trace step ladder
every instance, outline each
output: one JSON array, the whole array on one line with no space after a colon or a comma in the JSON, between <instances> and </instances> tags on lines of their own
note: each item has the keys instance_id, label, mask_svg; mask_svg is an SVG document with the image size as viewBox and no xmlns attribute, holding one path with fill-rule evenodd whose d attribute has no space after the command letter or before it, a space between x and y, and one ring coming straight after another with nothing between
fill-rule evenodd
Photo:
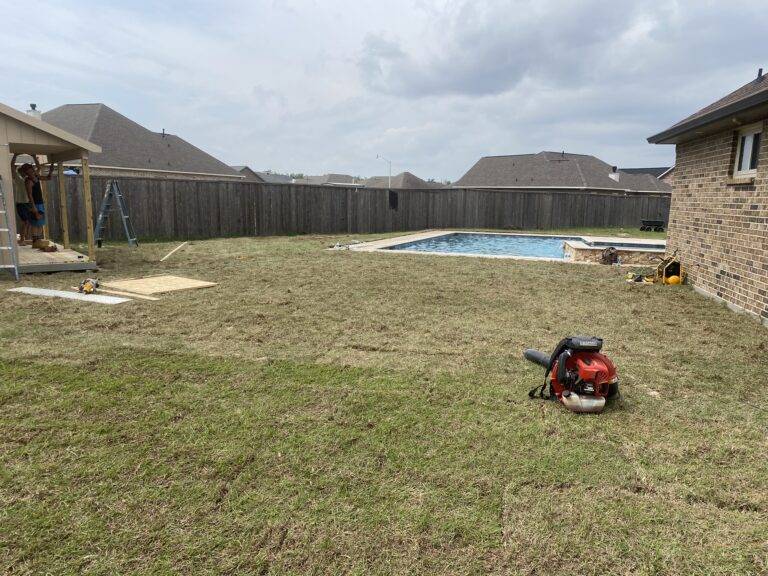
<instances>
[{"instance_id":1,"label":"step ladder","mask_svg":"<svg viewBox=\"0 0 768 576\"><path fill-rule=\"evenodd\" d=\"M19 269L16 234L15 227L15 214L8 211L8 204L3 186L3 182L0 180L0 269L8 269L11 273L17 282L19 279Z\"/></svg>"},{"instance_id":2,"label":"step ladder","mask_svg":"<svg viewBox=\"0 0 768 576\"><path fill-rule=\"evenodd\" d=\"M98 247L101 248L103 241L109 213L112 207L112 203L115 202L120 213L123 226L129 246L138 246L138 241L129 216L126 204L117 180L109 180L106 185L105 194L102 200L95 227L95 239Z\"/></svg>"}]
</instances>

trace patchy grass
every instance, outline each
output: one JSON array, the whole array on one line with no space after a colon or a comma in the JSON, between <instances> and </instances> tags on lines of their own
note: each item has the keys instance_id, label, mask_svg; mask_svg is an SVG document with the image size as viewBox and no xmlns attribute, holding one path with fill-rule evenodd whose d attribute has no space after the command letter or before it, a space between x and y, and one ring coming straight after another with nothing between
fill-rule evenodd
<instances>
[{"instance_id":1,"label":"patchy grass","mask_svg":"<svg viewBox=\"0 0 768 576\"><path fill-rule=\"evenodd\" d=\"M160 302L135 301L114 308L6 294L12 282L0 281L0 527L0 572L12 574L167 574L401 573L596 574L759 574L768 571L767 411L763 386L768 380L768 330L682 287L633 286L622 282L622 271L600 266L324 251L332 243L369 238L331 236L195 241L163 263L158 262L176 243L147 244L135 251L115 244L102 251L102 280L170 272L220 282L218 288L165 295ZM600 417L574 416L555 404L528 400L526 392L541 380L542 371L520 359L523 347L551 348L562 335L581 332L601 334L622 378L623 398ZM21 284L57 288L73 286L82 277L63 273L25 277Z\"/></svg>"}]
</instances>

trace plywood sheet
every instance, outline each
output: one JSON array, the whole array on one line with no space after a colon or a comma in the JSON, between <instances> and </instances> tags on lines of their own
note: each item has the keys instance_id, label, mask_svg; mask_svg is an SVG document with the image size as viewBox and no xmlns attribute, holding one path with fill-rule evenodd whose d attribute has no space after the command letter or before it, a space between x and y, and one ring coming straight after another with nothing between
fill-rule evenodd
<instances>
[{"instance_id":1,"label":"plywood sheet","mask_svg":"<svg viewBox=\"0 0 768 576\"><path fill-rule=\"evenodd\" d=\"M122 280L106 282L101 283L103 287L129 292L146 295L176 291L211 287L216 285L216 283L181 277L169 275L162 275L143 278Z\"/></svg>"},{"instance_id":2,"label":"plywood sheet","mask_svg":"<svg viewBox=\"0 0 768 576\"><path fill-rule=\"evenodd\" d=\"M20 287L7 290L13 292L46 297L54 297L74 300L85 301L93 303L108 304L112 305L132 301L128 298L124 298L94 294L88 295L83 293L28 287Z\"/></svg>"}]
</instances>

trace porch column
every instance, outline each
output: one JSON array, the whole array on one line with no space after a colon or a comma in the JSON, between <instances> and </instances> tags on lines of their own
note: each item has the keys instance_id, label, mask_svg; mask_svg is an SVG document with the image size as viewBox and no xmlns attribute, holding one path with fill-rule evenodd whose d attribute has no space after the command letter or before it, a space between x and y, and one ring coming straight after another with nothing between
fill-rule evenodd
<instances>
[{"instance_id":1,"label":"porch column","mask_svg":"<svg viewBox=\"0 0 768 576\"><path fill-rule=\"evenodd\" d=\"M57 177L59 197L60 219L60 223L62 234L62 242L64 249L70 249L70 244L68 226L68 213L67 198L65 186L64 166L62 162L58 162L58 173Z\"/></svg>"},{"instance_id":2,"label":"porch column","mask_svg":"<svg viewBox=\"0 0 768 576\"><path fill-rule=\"evenodd\" d=\"M0 135L0 184L3 190L6 214L0 214L0 228L8 228L10 238L11 246L14 252L18 253L16 222L16 214L12 172L10 164L11 160L11 155L9 151L8 143L2 139L4 135ZM0 263L9 265L12 261L10 252L6 251L0 251Z\"/></svg>"},{"instance_id":3,"label":"porch column","mask_svg":"<svg viewBox=\"0 0 768 576\"><path fill-rule=\"evenodd\" d=\"M81 158L82 166L84 204L85 204L86 227L88 246L88 254L89 258L92 262L96 262L96 255L94 237L94 226L91 187L91 181L89 163L87 153L83 153Z\"/></svg>"}]
</instances>

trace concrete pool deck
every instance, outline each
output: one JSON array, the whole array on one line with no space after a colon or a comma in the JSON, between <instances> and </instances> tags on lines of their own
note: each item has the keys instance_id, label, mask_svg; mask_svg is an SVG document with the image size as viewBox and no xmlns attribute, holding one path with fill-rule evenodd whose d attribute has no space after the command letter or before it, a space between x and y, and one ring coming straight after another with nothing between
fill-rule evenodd
<instances>
[{"instance_id":1,"label":"concrete pool deck","mask_svg":"<svg viewBox=\"0 0 768 576\"><path fill-rule=\"evenodd\" d=\"M593 236L576 234L572 236L565 234L546 234L460 230L430 230L422 232L352 245L344 246L344 249L362 252L378 252L394 254L408 254L473 257L588 264L596 263L594 255L600 255L606 246L593 246L589 243L595 243L620 246L619 251L622 256L635 256L640 259L647 255L650 264L650 258L654 256L663 256L666 248L658 248L662 244L666 247L666 240L661 240L626 237ZM480 234L551 238L573 238L573 240L565 240L565 252L571 257L563 258L555 258L498 254L487 254L410 250L406 249L390 250L394 246L447 235L462 234ZM634 261L626 264L634 266L645 263ZM621 244L631 244L635 246L628 247Z\"/></svg>"}]
</instances>

